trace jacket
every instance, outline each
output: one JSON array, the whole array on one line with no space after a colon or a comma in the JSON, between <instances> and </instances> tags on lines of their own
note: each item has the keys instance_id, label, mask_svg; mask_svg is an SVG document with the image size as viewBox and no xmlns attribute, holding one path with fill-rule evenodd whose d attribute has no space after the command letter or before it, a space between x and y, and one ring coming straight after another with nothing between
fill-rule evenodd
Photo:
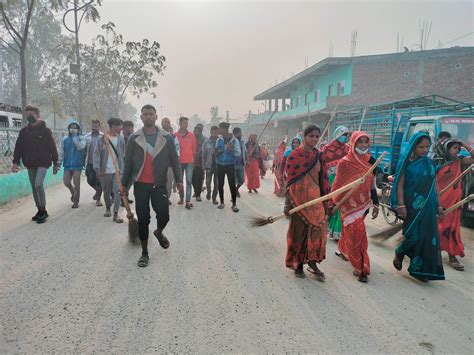
<instances>
[{"instance_id":1,"label":"jacket","mask_svg":"<svg viewBox=\"0 0 474 355\"><path fill-rule=\"evenodd\" d=\"M213 142L211 138L209 138L203 143L202 148L202 165L203 169L211 169L215 167L216 161L215 149L217 140L216 138L216 142Z\"/></svg>"},{"instance_id":2,"label":"jacket","mask_svg":"<svg viewBox=\"0 0 474 355\"><path fill-rule=\"evenodd\" d=\"M247 149L243 141L241 140L237 140L240 146L241 154L241 156L237 157L234 158L234 165L237 166L245 166L249 164L248 153Z\"/></svg>"},{"instance_id":3,"label":"jacket","mask_svg":"<svg viewBox=\"0 0 474 355\"><path fill-rule=\"evenodd\" d=\"M93 154L93 167L96 173L105 173L109 156L109 152L107 147L103 136L101 136L98 141ZM115 148L117 152L116 159L120 172L123 172L124 167L125 145L125 141L123 137L118 135L117 138L117 144Z\"/></svg>"},{"instance_id":4,"label":"jacket","mask_svg":"<svg viewBox=\"0 0 474 355\"><path fill-rule=\"evenodd\" d=\"M58 151L58 164L63 166L65 170L82 170L85 161L86 155L86 142L85 138L81 134L81 127L77 121L70 119L67 129L69 130L71 125L75 124L79 127L79 131L77 135L73 137L70 133L62 139Z\"/></svg>"},{"instance_id":5,"label":"jacket","mask_svg":"<svg viewBox=\"0 0 474 355\"><path fill-rule=\"evenodd\" d=\"M46 125L44 121L40 121L37 125L34 126L30 124L20 130L18 138L15 145L13 163L18 165L22 161L26 168L50 167L52 162L57 167L58 154L55 141L53 137L52 132Z\"/></svg>"},{"instance_id":6,"label":"jacket","mask_svg":"<svg viewBox=\"0 0 474 355\"><path fill-rule=\"evenodd\" d=\"M178 157L173 136L156 126L158 134L153 153L153 169L155 180L155 186L162 187L166 186L168 167L172 167L176 183L182 183L181 166ZM142 128L132 134L129 138L126 151L124 171L122 178L123 185L128 189L140 176L142 172L147 152L146 147L146 139Z\"/></svg>"},{"instance_id":7,"label":"jacket","mask_svg":"<svg viewBox=\"0 0 474 355\"><path fill-rule=\"evenodd\" d=\"M93 159L93 155L95 148L97 144L97 140L93 145L93 139L92 132L90 132L85 135L86 145L86 147L87 163L92 163ZM97 139L104 136L102 132L99 132Z\"/></svg>"},{"instance_id":8,"label":"jacket","mask_svg":"<svg viewBox=\"0 0 474 355\"><path fill-rule=\"evenodd\" d=\"M197 146L196 139L194 133L188 131L184 137L178 130L175 134L179 142L180 150L180 154L179 156L181 164L190 164L194 163L194 158L196 151L196 144Z\"/></svg>"},{"instance_id":9,"label":"jacket","mask_svg":"<svg viewBox=\"0 0 474 355\"><path fill-rule=\"evenodd\" d=\"M216 161L218 165L233 165L235 157L240 157L241 153L240 145L237 139L233 135L229 142L232 146L231 150L227 150L225 146L224 139L221 135L217 140L216 145L217 153L217 157Z\"/></svg>"}]
</instances>

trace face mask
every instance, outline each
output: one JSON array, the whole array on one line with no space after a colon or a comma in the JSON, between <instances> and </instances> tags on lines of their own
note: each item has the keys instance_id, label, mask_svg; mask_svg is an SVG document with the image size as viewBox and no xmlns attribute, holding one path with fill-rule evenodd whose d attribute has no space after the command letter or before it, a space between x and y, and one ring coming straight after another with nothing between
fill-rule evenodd
<instances>
[{"instance_id":1,"label":"face mask","mask_svg":"<svg viewBox=\"0 0 474 355\"><path fill-rule=\"evenodd\" d=\"M27 117L27 121L31 124L35 123L36 121L35 117L31 115L28 115Z\"/></svg>"},{"instance_id":2,"label":"face mask","mask_svg":"<svg viewBox=\"0 0 474 355\"><path fill-rule=\"evenodd\" d=\"M70 131L71 135L77 135L78 131L78 129L74 128L72 128L68 131Z\"/></svg>"},{"instance_id":3,"label":"face mask","mask_svg":"<svg viewBox=\"0 0 474 355\"><path fill-rule=\"evenodd\" d=\"M346 143L348 141L348 137L343 135L343 136L338 137L337 140L338 141L341 143Z\"/></svg>"},{"instance_id":4,"label":"face mask","mask_svg":"<svg viewBox=\"0 0 474 355\"><path fill-rule=\"evenodd\" d=\"M357 153L362 155L367 153L369 150L368 148L364 150L362 150L356 147L355 149Z\"/></svg>"}]
</instances>

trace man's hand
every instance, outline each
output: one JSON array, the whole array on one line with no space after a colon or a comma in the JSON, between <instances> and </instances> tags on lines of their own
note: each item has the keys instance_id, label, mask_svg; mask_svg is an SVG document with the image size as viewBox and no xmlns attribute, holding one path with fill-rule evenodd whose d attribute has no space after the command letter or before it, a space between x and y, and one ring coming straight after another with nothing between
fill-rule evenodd
<instances>
[{"instance_id":1,"label":"man's hand","mask_svg":"<svg viewBox=\"0 0 474 355\"><path fill-rule=\"evenodd\" d=\"M180 195L183 195L184 193L184 187L182 182L178 182L177 184L176 182L176 186Z\"/></svg>"},{"instance_id":2,"label":"man's hand","mask_svg":"<svg viewBox=\"0 0 474 355\"><path fill-rule=\"evenodd\" d=\"M226 150L232 150L233 149L233 145L229 143L225 145Z\"/></svg>"},{"instance_id":3,"label":"man's hand","mask_svg":"<svg viewBox=\"0 0 474 355\"><path fill-rule=\"evenodd\" d=\"M53 175L56 175L58 172L60 168L59 165L54 165L53 168Z\"/></svg>"},{"instance_id":4,"label":"man's hand","mask_svg":"<svg viewBox=\"0 0 474 355\"><path fill-rule=\"evenodd\" d=\"M14 173L18 173L20 170L19 166L16 164L12 164L11 171Z\"/></svg>"},{"instance_id":5,"label":"man's hand","mask_svg":"<svg viewBox=\"0 0 474 355\"><path fill-rule=\"evenodd\" d=\"M379 213L379 206L373 206L372 215L372 219L376 219L378 217Z\"/></svg>"},{"instance_id":6,"label":"man's hand","mask_svg":"<svg viewBox=\"0 0 474 355\"><path fill-rule=\"evenodd\" d=\"M402 207L397 207L396 211L397 211L398 216L402 219L406 219L407 215L407 210L405 206L400 206Z\"/></svg>"}]
</instances>

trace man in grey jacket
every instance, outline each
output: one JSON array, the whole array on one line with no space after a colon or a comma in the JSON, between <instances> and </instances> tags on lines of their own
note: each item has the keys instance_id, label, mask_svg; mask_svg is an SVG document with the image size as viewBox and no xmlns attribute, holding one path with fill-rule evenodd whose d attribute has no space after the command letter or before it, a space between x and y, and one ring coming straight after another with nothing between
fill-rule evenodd
<instances>
[{"instance_id":1,"label":"man in grey jacket","mask_svg":"<svg viewBox=\"0 0 474 355\"><path fill-rule=\"evenodd\" d=\"M114 206L113 213L114 211L113 221L117 223L123 223L123 219L118 217L121 197L119 193L118 184L115 174L115 169L105 141L103 136L99 138L99 140L94 151L93 162L93 166L96 173L100 180L104 196L106 212L103 217L111 217L111 208L112 204L111 197L113 191ZM109 131L106 133L114 154L115 161L117 162L120 172L123 171L125 150L125 140L120 134L122 127L122 119L112 117L108 121Z\"/></svg>"},{"instance_id":2,"label":"man in grey jacket","mask_svg":"<svg viewBox=\"0 0 474 355\"><path fill-rule=\"evenodd\" d=\"M212 197L212 201L214 205L218 205L217 199L218 187L217 171L216 160L216 153L215 148L218 137L219 131L219 127L213 125L210 130L210 137L206 139L202 146L202 166L205 171L206 177L206 188L207 190L206 199L209 200L211 199L211 183L213 180Z\"/></svg>"},{"instance_id":3,"label":"man in grey jacket","mask_svg":"<svg viewBox=\"0 0 474 355\"><path fill-rule=\"evenodd\" d=\"M154 233L162 248L167 249L170 244L163 232L169 220L169 199L166 185L167 181L168 166L173 168L174 176L179 192L183 193L181 166L177 155L173 137L165 131L155 125L157 120L156 109L151 105L145 105L141 110L141 119L144 126L129 137L125 159L125 165L122 182L127 190L133 182L140 241L142 248L142 254L138 262L139 268L148 266L149 259L147 246L149 233L150 215L150 201L157 218L157 228Z\"/></svg>"}]
</instances>

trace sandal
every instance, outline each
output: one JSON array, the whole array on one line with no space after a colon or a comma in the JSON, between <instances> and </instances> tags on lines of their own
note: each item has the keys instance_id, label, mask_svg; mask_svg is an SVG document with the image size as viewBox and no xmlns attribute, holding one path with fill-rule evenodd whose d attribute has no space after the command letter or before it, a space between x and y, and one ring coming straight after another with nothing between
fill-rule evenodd
<instances>
[{"instance_id":1,"label":"sandal","mask_svg":"<svg viewBox=\"0 0 474 355\"><path fill-rule=\"evenodd\" d=\"M395 268L399 271L403 270L402 269L403 261L404 256L400 256L395 253L395 256L393 260L393 264Z\"/></svg>"},{"instance_id":2,"label":"sandal","mask_svg":"<svg viewBox=\"0 0 474 355\"><path fill-rule=\"evenodd\" d=\"M464 271L464 265L461 264L459 260L455 257L449 258L449 263L451 267L452 267L456 270L460 271Z\"/></svg>"},{"instance_id":3,"label":"sandal","mask_svg":"<svg viewBox=\"0 0 474 355\"><path fill-rule=\"evenodd\" d=\"M190 210L194 207L193 204L189 203L186 203L185 208Z\"/></svg>"},{"instance_id":4,"label":"sandal","mask_svg":"<svg viewBox=\"0 0 474 355\"><path fill-rule=\"evenodd\" d=\"M368 278L367 275L363 274L362 274L358 277L358 281L363 283L367 283L368 282Z\"/></svg>"},{"instance_id":5,"label":"sandal","mask_svg":"<svg viewBox=\"0 0 474 355\"><path fill-rule=\"evenodd\" d=\"M140 267L147 267L149 262L149 256L147 255L143 255L143 253L139 260L137 265Z\"/></svg>"},{"instance_id":6,"label":"sandal","mask_svg":"<svg viewBox=\"0 0 474 355\"><path fill-rule=\"evenodd\" d=\"M125 221L116 214L114 214L113 221L117 223L119 223L119 224L124 222Z\"/></svg>"},{"instance_id":7,"label":"sandal","mask_svg":"<svg viewBox=\"0 0 474 355\"><path fill-rule=\"evenodd\" d=\"M239 208L236 207L238 206L233 205L232 207L232 211L236 213L239 212Z\"/></svg>"},{"instance_id":8,"label":"sandal","mask_svg":"<svg viewBox=\"0 0 474 355\"><path fill-rule=\"evenodd\" d=\"M305 278L305 275L303 269L297 268L295 271L295 276L298 278Z\"/></svg>"},{"instance_id":9,"label":"sandal","mask_svg":"<svg viewBox=\"0 0 474 355\"><path fill-rule=\"evenodd\" d=\"M320 270L319 269L314 261L310 261L309 263L308 261L308 266L307 271L315 275L318 281L323 282L326 278L325 279L325 274Z\"/></svg>"},{"instance_id":10,"label":"sandal","mask_svg":"<svg viewBox=\"0 0 474 355\"><path fill-rule=\"evenodd\" d=\"M170 243L169 241L163 233L160 233L160 235L158 235L158 230L156 230L153 232L155 236L159 242L160 246L164 249L168 249L170 245Z\"/></svg>"},{"instance_id":11,"label":"sandal","mask_svg":"<svg viewBox=\"0 0 474 355\"><path fill-rule=\"evenodd\" d=\"M336 250L335 253L335 255L342 259L344 261L348 261L348 259L338 250Z\"/></svg>"}]
</instances>

